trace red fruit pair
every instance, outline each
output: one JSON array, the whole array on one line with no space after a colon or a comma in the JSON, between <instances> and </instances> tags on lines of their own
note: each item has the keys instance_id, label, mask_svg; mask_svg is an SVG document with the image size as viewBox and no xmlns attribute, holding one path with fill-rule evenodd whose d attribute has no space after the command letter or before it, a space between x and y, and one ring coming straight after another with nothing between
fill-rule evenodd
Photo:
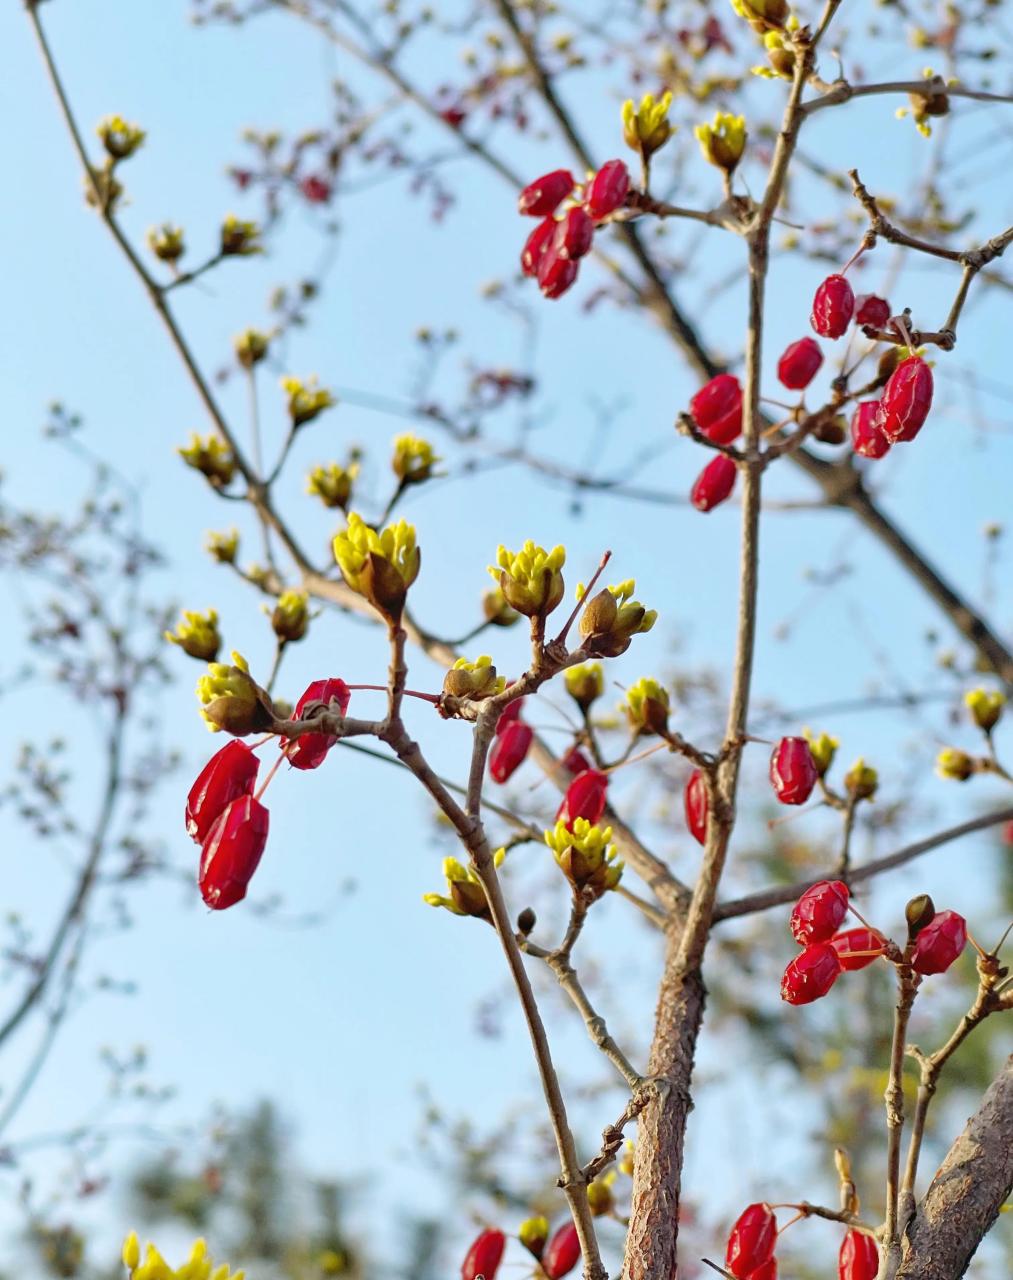
<instances>
[{"instance_id":1,"label":"red fruit pair","mask_svg":"<svg viewBox=\"0 0 1013 1280\"><path fill-rule=\"evenodd\" d=\"M782 355L778 363L778 378L785 387L791 390L802 390L806 388L820 368L823 361L823 354L818 344L814 339L807 337L789 345Z\"/></svg>"},{"instance_id":2,"label":"red fruit pair","mask_svg":"<svg viewBox=\"0 0 1013 1280\"><path fill-rule=\"evenodd\" d=\"M772 1280L777 1275L774 1254L777 1238L777 1219L770 1206L765 1203L757 1203L747 1207L736 1221L728 1237L725 1259L726 1268L739 1280ZM768 1270L773 1262L773 1270Z\"/></svg>"},{"instance_id":3,"label":"red fruit pair","mask_svg":"<svg viewBox=\"0 0 1013 1280\"><path fill-rule=\"evenodd\" d=\"M282 750L290 764L295 768L303 771L315 769L320 766L338 739L334 735L323 733L308 733L290 742L286 740L282 742ZM326 708L335 701L342 716L346 714L350 699L350 692L345 682L338 678L330 678L311 682L296 704L293 715L295 719L302 719L307 707L312 703L322 703Z\"/></svg>"},{"instance_id":4,"label":"red fruit pair","mask_svg":"<svg viewBox=\"0 0 1013 1280\"><path fill-rule=\"evenodd\" d=\"M918 933L911 963L915 971L925 976L945 972L964 950L967 940L966 920L953 910L944 910L935 914L930 922Z\"/></svg>"},{"instance_id":5,"label":"red fruit pair","mask_svg":"<svg viewBox=\"0 0 1013 1280\"><path fill-rule=\"evenodd\" d=\"M462 1280L494 1280L505 1249L506 1238L503 1232L495 1229L487 1229L480 1233L468 1250L461 1269Z\"/></svg>"},{"instance_id":6,"label":"red fruit pair","mask_svg":"<svg viewBox=\"0 0 1013 1280\"><path fill-rule=\"evenodd\" d=\"M850 900L849 888L841 881L821 881L807 889L797 901L790 916L789 927L793 937L803 948L813 943L830 941L847 914Z\"/></svg>"},{"instance_id":7,"label":"red fruit pair","mask_svg":"<svg viewBox=\"0 0 1013 1280\"><path fill-rule=\"evenodd\" d=\"M556 814L556 822L563 821L570 830L577 817L585 819L592 825L596 825L604 814L607 798L608 778L606 774L594 769L588 769L577 776L570 784Z\"/></svg>"},{"instance_id":8,"label":"red fruit pair","mask_svg":"<svg viewBox=\"0 0 1013 1280\"><path fill-rule=\"evenodd\" d=\"M687 827L693 837L702 845L706 842L708 819L708 801L706 788L703 776L699 769L695 769L689 777L684 794L684 813Z\"/></svg>"},{"instance_id":9,"label":"red fruit pair","mask_svg":"<svg viewBox=\"0 0 1013 1280\"><path fill-rule=\"evenodd\" d=\"M815 293L811 316L812 327L819 336L834 339L841 337L850 323L855 310L855 297L850 284L842 274L832 274L822 282Z\"/></svg>"},{"instance_id":10,"label":"red fruit pair","mask_svg":"<svg viewBox=\"0 0 1013 1280\"><path fill-rule=\"evenodd\" d=\"M725 373L716 376L704 385L691 399L689 405L690 414L702 432L715 443L731 444L742 431L742 391L738 379L733 375Z\"/></svg>"},{"instance_id":11,"label":"red fruit pair","mask_svg":"<svg viewBox=\"0 0 1013 1280\"><path fill-rule=\"evenodd\" d=\"M691 504L698 510L706 513L726 500L733 491L737 474L737 468L735 462L724 454L719 454L705 467L695 481L690 493Z\"/></svg>"},{"instance_id":12,"label":"red fruit pair","mask_svg":"<svg viewBox=\"0 0 1013 1280\"><path fill-rule=\"evenodd\" d=\"M875 1280L879 1267L879 1251L875 1240L872 1236L849 1229L844 1238L839 1253L838 1280Z\"/></svg>"},{"instance_id":13,"label":"red fruit pair","mask_svg":"<svg viewBox=\"0 0 1013 1280\"><path fill-rule=\"evenodd\" d=\"M850 428L851 439L855 453L861 456L876 459L883 457L890 450L890 443L879 425L880 401L865 401L857 404L851 419Z\"/></svg>"},{"instance_id":14,"label":"red fruit pair","mask_svg":"<svg viewBox=\"0 0 1013 1280\"><path fill-rule=\"evenodd\" d=\"M931 407L933 395L933 375L929 366L920 356L911 356L900 363L886 383L875 423L890 444L913 440L923 426Z\"/></svg>"},{"instance_id":15,"label":"red fruit pair","mask_svg":"<svg viewBox=\"0 0 1013 1280\"><path fill-rule=\"evenodd\" d=\"M777 798L782 804L801 805L809 798L819 778L818 770L807 741L799 737L785 737L775 746L770 763L770 779Z\"/></svg>"}]
</instances>

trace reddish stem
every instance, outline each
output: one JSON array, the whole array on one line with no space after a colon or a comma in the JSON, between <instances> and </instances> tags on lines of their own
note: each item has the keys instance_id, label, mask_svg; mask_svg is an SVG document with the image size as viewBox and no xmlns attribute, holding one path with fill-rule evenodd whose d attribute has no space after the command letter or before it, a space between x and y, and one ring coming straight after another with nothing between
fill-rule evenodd
<instances>
[{"instance_id":1,"label":"reddish stem","mask_svg":"<svg viewBox=\"0 0 1013 1280\"><path fill-rule=\"evenodd\" d=\"M286 757L282 751L268 773L265 779L254 796L255 800L259 801L277 772Z\"/></svg>"}]
</instances>

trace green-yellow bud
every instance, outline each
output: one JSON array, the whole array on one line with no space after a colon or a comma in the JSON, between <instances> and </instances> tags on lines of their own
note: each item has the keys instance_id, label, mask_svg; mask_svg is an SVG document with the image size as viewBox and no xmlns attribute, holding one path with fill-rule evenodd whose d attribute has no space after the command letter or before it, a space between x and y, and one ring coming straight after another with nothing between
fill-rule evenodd
<instances>
[{"instance_id":1,"label":"green-yellow bud","mask_svg":"<svg viewBox=\"0 0 1013 1280\"><path fill-rule=\"evenodd\" d=\"M378 532L366 524L356 512L349 513L347 530L335 536L333 543L335 557L346 583L391 621L399 620L404 607L407 591L417 577L420 569L420 551L416 544L415 528L403 520Z\"/></svg>"},{"instance_id":2,"label":"green-yellow bud","mask_svg":"<svg viewBox=\"0 0 1013 1280\"><path fill-rule=\"evenodd\" d=\"M182 649L187 655L204 662L212 662L217 658L221 643L221 637L218 628L218 612L210 608L206 613L185 610L174 631L164 631L164 638Z\"/></svg>"},{"instance_id":3,"label":"green-yellow bud","mask_svg":"<svg viewBox=\"0 0 1013 1280\"><path fill-rule=\"evenodd\" d=\"M845 775L844 780L845 790L856 800L872 800L878 788L878 772L873 768L866 765L863 758L859 757Z\"/></svg>"},{"instance_id":4,"label":"green-yellow bud","mask_svg":"<svg viewBox=\"0 0 1013 1280\"><path fill-rule=\"evenodd\" d=\"M564 676L565 689L585 712L603 693L604 685L603 669L600 663L586 663L566 669Z\"/></svg>"},{"instance_id":5,"label":"green-yellow bud","mask_svg":"<svg viewBox=\"0 0 1013 1280\"><path fill-rule=\"evenodd\" d=\"M936 762L936 771L939 776L945 779L964 782L968 780L976 770L975 761L970 755L958 749L952 748L946 748L939 752Z\"/></svg>"},{"instance_id":6,"label":"green-yellow bud","mask_svg":"<svg viewBox=\"0 0 1013 1280\"><path fill-rule=\"evenodd\" d=\"M743 154L747 138L745 117L717 111L712 124L697 125L694 132L706 160L729 174L736 168Z\"/></svg>"},{"instance_id":7,"label":"green-yellow bud","mask_svg":"<svg viewBox=\"0 0 1013 1280\"><path fill-rule=\"evenodd\" d=\"M301 640L307 632L309 620L309 602L307 593L294 590L287 590L280 595L271 615L272 628L279 639L286 642L295 642Z\"/></svg>"},{"instance_id":8,"label":"green-yellow bud","mask_svg":"<svg viewBox=\"0 0 1013 1280\"><path fill-rule=\"evenodd\" d=\"M976 726L986 732L990 732L1000 720L1006 701L1005 695L997 691L988 691L983 688L978 688L967 693L963 699Z\"/></svg>"},{"instance_id":9,"label":"green-yellow bud","mask_svg":"<svg viewBox=\"0 0 1013 1280\"><path fill-rule=\"evenodd\" d=\"M619 883L624 864L617 860L617 850L611 842L612 831L610 827L602 829L582 818L576 818L569 827L564 821L557 822L555 829L545 831L545 840L564 874L576 891L585 893L595 901Z\"/></svg>"},{"instance_id":10,"label":"green-yellow bud","mask_svg":"<svg viewBox=\"0 0 1013 1280\"><path fill-rule=\"evenodd\" d=\"M670 702L668 693L656 680L644 677L627 690L625 701L622 705L634 734L646 734L653 733L663 736L667 733Z\"/></svg>"},{"instance_id":11,"label":"green-yellow bud","mask_svg":"<svg viewBox=\"0 0 1013 1280\"><path fill-rule=\"evenodd\" d=\"M528 539L518 553L512 553L502 546L498 549L496 566L490 566L489 572L497 581L509 605L518 612L530 617L544 618L554 610L562 599L564 586L561 570L565 562L566 553L562 546L557 546L549 552Z\"/></svg>"},{"instance_id":12,"label":"green-yellow bud","mask_svg":"<svg viewBox=\"0 0 1013 1280\"><path fill-rule=\"evenodd\" d=\"M269 696L256 683L249 674L248 664L238 653L232 652L233 665L210 663L206 674L198 680L197 693L201 706L201 713L212 732L221 730L239 737L268 729L273 721L273 709Z\"/></svg>"},{"instance_id":13,"label":"green-yellow bud","mask_svg":"<svg viewBox=\"0 0 1013 1280\"><path fill-rule=\"evenodd\" d=\"M446 694L461 698L471 698L477 700L493 696L505 688L505 678L498 675L490 656L482 655L473 662L460 657L451 669L446 672L442 688Z\"/></svg>"},{"instance_id":14,"label":"green-yellow bud","mask_svg":"<svg viewBox=\"0 0 1013 1280\"><path fill-rule=\"evenodd\" d=\"M823 732L817 736L808 729L803 729L803 735L810 748L810 752L820 777L824 777L832 765L839 744L838 740Z\"/></svg>"}]
</instances>

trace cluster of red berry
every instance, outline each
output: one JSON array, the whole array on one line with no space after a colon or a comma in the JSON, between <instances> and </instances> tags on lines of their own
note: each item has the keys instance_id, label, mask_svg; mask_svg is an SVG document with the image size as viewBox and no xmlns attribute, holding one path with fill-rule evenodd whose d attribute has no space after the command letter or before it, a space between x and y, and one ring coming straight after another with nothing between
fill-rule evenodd
<instances>
[{"instance_id":1,"label":"cluster of red berry","mask_svg":"<svg viewBox=\"0 0 1013 1280\"><path fill-rule=\"evenodd\" d=\"M559 1280L571 1272L581 1258L581 1250L576 1228L571 1221L559 1228L547 1241L526 1241L525 1245L538 1261L539 1267L538 1275L546 1280ZM506 1238L502 1230L486 1229L476 1238L467 1253L461 1269L462 1280L494 1280L505 1250Z\"/></svg>"},{"instance_id":2,"label":"cluster of red berry","mask_svg":"<svg viewBox=\"0 0 1013 1280\"><path fill-rule=\"evenodd\" d=\"M728 1271L739 1280L777 1280L777 1263L775 1255L778 1233L776 1214L768 1203L757 1203L747 1207L733 1225L727 1241L725 1264ZM850 1228L845 1235L839 1252L838 1280L875 1280L879 1264L878 1248L873 1236Z\"/></svg>"},{"instance_id":3,"label":"cluster of red berry","mask_svg":"<svg viewBox=\"0 0 1013 1280\"><path fill-rule=\"evenodd\" d=\"M577 278L579 260L589 252L596 227L625 204L630 188L628 168L622 160L614 159L605 163L583 186L578 202L570 204L562 214L557 213L560 205L572 195L578 184L569 170L557 170L542 176L524 188L519 197L518 206L520 214L542 219L526 240L521 253L521 267L524 275L535 278L544 296L551 299L558 298L570 288Z\"/></svg>"},{"instance_id":4,"label":"cluster of red berry","mask_svg":"<svg viewBox=\"0 0 1013 1280\"><path fill-rule=\"evenodd\" d=\"M269 812L259 800L277 768L277 763L258 793L254 792L260 762L252 748L235 738L210 758L189 791L186 807L186 830L201 847L198 882L203 900L213 910L223 910L242 900L263 854L269 831ZM318 768L337 740L332 734L308 733L291 742L282 738L280 760L287 759L291 766L302 771ZM299 720L310 704L328 705L335 701L344 716L351 695L343 680L333 678L311 682L295 706L294 717Z\"/></svg>"}]
</instances>

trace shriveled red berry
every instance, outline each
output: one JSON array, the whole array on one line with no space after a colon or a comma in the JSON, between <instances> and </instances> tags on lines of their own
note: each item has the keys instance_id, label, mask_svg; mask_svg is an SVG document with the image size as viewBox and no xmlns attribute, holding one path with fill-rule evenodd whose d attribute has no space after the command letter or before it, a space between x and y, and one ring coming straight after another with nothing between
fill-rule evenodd
<instances>
[{"instance_id":1,"label":"shriveled red berry","mask_svg":"<svg viewBox=\"0 0 1013 1280\"><path fill-rule=\"evenodd\" d=\"M568 170L560 169L541 176L524 188L518 199L518 210L523 215L543 218L554 213L563 200L573 192L575 184L573 176Z\"/></svg>"},{"instance_id":2,"label":"shriveled red berry","mask_svg":"<svg viewBox=\"0 0 1013 1280\"><path fill-rule=\"evenodd\" d=\"M717 375L708 382L691 398L689 406L691 416L704 434L716 443L730 444L738 437L742 428L742 390L738 379L733 375L725 373Z\"/></svg>"},{"instance_id":3,"label":"shriveled red berry","mask_svg":"<svg viewBox=\"0 0 1013 1280\"><path fill-rule=\"evenodd\" d=\"M921 357L911 356L900 363L887 382L881 398L877 424L890 443L906 442L915 438L926 420L933 399L933 376L930 367Z\"/></svg>"},{"instance_id":4,"label":"shriveled red berry","mask_svg":"<svg viewBox=\"0 0 1013 1280\"><path fill-rule=\"evenodd\" d=\"M855 453L861 456L876 459L883 457L890 449L890 444L879 425L880 401L864 401L858 403L851 418L850 429L851 440Z\"/></svg>"},{"instance_id":5,"label":"shriveled red berry","mask_svg":"<svg viewBox=\"0 0 1013 1280\"><path fill-rule=\"evenodd\" d=\"M830 940L847 914L850 898L848 887L841 881L822 881L812 886L803 893L796 903L791 914L789 925L792 935L801 946Z\"/></svg>"},{"instance_id":6,"label":"shriveled red berry","mask_svg":"<svg viewBox=\"0 0 1013 1280\"><path fill-rule=\"evenodd\" d=\"M607 774L592 768L578 775L570 784L556 814L556 822L563 821L568 828L572 828L572 823L578 818L585 818L592 826L597 824L605 811L608 783Z\"/></svg>"},{"instance_id":7,"label":"shriveled red berry","mask_svg":"<svg viewBox=\"0 0 1013 1280\"><path fill-rule=\"evenodd\" d=\"M814 339L806 337L791 344L786 348L778 363L778 378L785 387L792 390L801 390L807 387L819 369L823 361L823 354L818 344Z\"/></svg>"},{"instance_id":8,"label":"shriveled red berry","mask_svg":"<svg viewBox=\"0 0 1013 1280\"><path fill-rule=\"evenodd\" d=\"M873 294L858 295L856 299L855 322L859 325L867 325L881 330L890 319L891 309L888 301Z\"/></svg>"},{"instance_id":9,"label":"shriveled red berry","mask_svg":"<svg viewBox=\"0 0 1013 1280\"><path fill-rule=\"evenodd\" d=\"M707 512L726 500L730 496L735 484L737 469L734 461L723 454L718 454L703 470L697 478L691 490L690 501L695 508L703 512Z\"/></svg>"},{"instance_id":10,"label":"shriveled red berry","mask_svg":"<svg viewBox=\"0 0 1013 1280\"><path fill-rule=\"evenodd\" d=\"M332 187L327 181L315 175L309 175L300 182L300 189L305 199L312 203L326 203L331 199Z\"/></svg>"},{"instance_id":11,"label":"shriveled red berry","mask_svg":"<svg viewBox=\"0 0 1013 1280\"><path fill-rule=\"evenodd\" d=\"M883 941L871 930L863 926L837 933L830 941L840 957L842 969L846 971L858 971L873 963L877 957L876 952L882 953Z\"/></svg>"},{"instance_id":12,"label":"shriveled red berry","mask_svg":"<svg viewBox=\"0 0 1013 1280\"><path fill-rule=\"evenodd\" d=\"M566 771L575 776L579 774L592 769L593 765L586 755L578 746L573 745L562 758L560 763Z\"/></svg>"},{"instance_id":13,"label":"shriveled red berry","mask_svg":"<svg viewBox=\"0 0 1013 1280\"><path fill-rule=\"evenodd\" d=\"M807 741L799 737L785 737L780 740L772 754L770 764L770 779L777 798L782 804L795 805L803 804L809 797L818 781L819 773Z\"/></svg>"},{"instance_id":14,"label":"shriveled red berry","mask_svg":"<svg viewBox=\"0 0 1013 1280\"><path fill-rule=\"evenodd\" d=\"M533 738L533 729L521 720L514 720L496 738L489 755L489 773L495 782L502 784L508 780L525 759Z\"/></svg>"},{"instance_id":15,"label":"shriveled red berry","mask_svg":"<svg viewBox=\"0 0 1013 1280\"><path fill-rule=\"evenodd\" d=\"M587 188L585 196L585 206L590 217L596 222L601 220L623 206L630 188L630 179L626 164L621 159L614 159L605 163L592 178Z\"/></svg>"},{"instance_id":16,"label":"shriveled red berry","mask_svg":"<svg viewBox=\"0 0 1013 1280\"><path fill-rule=\"evenodd\" d=\"M506 1238L502 1230L488 1229L480 1233L470 1247L462 1265L461 1272L462 1280L477 1280L481 1277L485 1280L494 1280L505 1249Z\"/></svg>"},{"instance_id":17,"label":"shriveled red berry","mask_svg":"<svg viewBox=\"0 0 1013 1280\"><path fill-rule=\"evenodd\" d=\"M810 1003L826 995L843 969L841 959L833 944L819 941L808 946L787 965L782 978L780 992L782 1000L793 1005L802 1005Z\"/></svg>"},{"instance_id":18,"label":"shriveled red berry","mask_svg":"<svg viewBox=\"0 0 1013 1280\"><path fill-rule=\"evenodd\" d=\"M245 795L231 802L218 817L204 842L199 866L198 881L203 901L214 910L224 910L242 900L263 853L269 830L269 815L267 809L251 795Z\"/></svg>"},{"instance_id":19,"label":"shriveled red berry","mask_svg":"<svg viewBox=\"0 0 1013 1280\"><path fill-rule=\"evenodd\" d=\"M497 735L501 734L509 724L513 723L520 719L525 701L524 696L513 700L502 710L496 724L495 731Z\"/></svg>"},{"instance_id":20,"label":"shriveled red berry","mask_svg":"<svg viewBox=\"0 0 1013 1280\"><path fill-rule=\"evenodd\" d=\"M748 1274L747 1280L777 1280L778 1276L778 1268L776 1258L772 1258Z\"/></svg>"},{"instance_id":21,"label":"shriveled red berry","mask_svg":"<svg viewBox=\"0 0 1013 1280\"><path fill-rule=\"evenodd\" d=\"M966 921L962 916L950 909L935 913L932 919L918 934L911 962L915 971L924 975L938 974L946 971L963 951L967 941Z\"/></svg>"},{"instance_id":22,"label":"shriveled red berry","mask_svg":"<svg viewBox=\"0 0 1013 1280\"><path fill-rule=\"evenodd\" d=\"M538 284L544 296L550 299L558 298L569 289L577 278L578 270L578 263L570 259L559 257L552 242L542 255L537 274Z\"/></svg>"},{"instance_id":23,"label":"shriveled red berry","mask_svg":"<svg viewBox=\"0 0 1013 1280\"><path fill-rule=\"evenodd\" d=\"M733 1225L727 1241L725 1260L726 1268L741 1280L747 1280L751 1273L766 1263L773 1257L777 1239L777 1221L773 1210L765 1203L756 1203L747 1207Z\"/></svg>"},{"instance_id":24,"label":"shriveled red berry","mask_svg":"<svg viewBox=\"0 0 1013 1280\"><path fill-rule=\"evenodd\" d=\"M839 1273L838 1280L875 1280L879 1267L879 1252L875 1239L870 1235L849 1229L844 1238L839 1253Z\"/></svg>"},{"instance_id":25,"label":"shriveled red berry","mask_svg":"<svg viewBox=\"0 0 1013 1280\"><path fill-rule=\"evenodd\" d=\"M550 1239L540 1260L540 1265L548 1280L558 1280L569 1273L581 1259L580 1243L575 1226L572 1221L558 1229Z\"/></svg>"},{"instance_id":26,"label":"shriveled red berry","mask_svg":"<svg viewBox=\"0 0 1013 1280\"><path fill-rule=\"evenodd\" d=\"M291 765L300 770L312 770L322 764L328 753L337 741L337 737L324 733L308 733L290 742L282 743L282 748ZM333 701L337 701L341 715L346 715L351 693L344 681L339 678L312 681L296 704L292 718L300 719L308 705L315 702L321 702L326 706Z\"/></svg>"},{"instance_id":27,"label":"shriveled red berry","mask_svg":"<svg viewBox=\"0 0 1013 1280\"><path fill-rule=\"evenodd\" d=\"M699 844L703 845L706 839L708 820L708 799L703 775L699 769L695 769L689 777L684 794L684 809L687 828Z\"/></svg>"},{"instance_id":28,"label":"shriveled red berry","mask_svg":"<svg viewBox=\"0 0 1013 1280\"><path fill-rule=\"evenodd\" d=\"M567 210L556 226L552 244L552 248L560 258L576 260L584 256L591 248L594 232L594 223L583 207L576 206Z\"/></svg>"},{"instance_id":29,"label":"shriveled red berry","mask_svg":"<svg viewBox=\"0 0 1013 1280\"><path fill-rule=\"evenodd\" d=\"M187 833L199 844L203 843L215 821L226 807L235 799L253 792L260 762L250 748L240 740L233 739L210 759L196 779L188 794L185 813Z\"/></svg>"},{"instance_id":30,"label":"shriveled red berry","mask_svg":"<svg viewBox=\"0 0 1013 1280\"><path fill-rule=\"evenodd\" d=\"M529 277L536 277L541 260L551 242L557 226L556 220L551 216L546 218L536 226L527 238L523 247L520 260L523 274Z\"/></svg>"},{"instance_id":31,"label":"shriveled red berry","mask_svg":"<svg viewBox=\"0 0 1013 1280\"><path fill-rule=\"evenodd\" d=\"M837 339L845 332L852 319L855 307L855 297L850 284L843 275L832 274L822 282L815 293L811 316L811 324L817 334L825 338Z\"/></svg>"}]
</instances>

